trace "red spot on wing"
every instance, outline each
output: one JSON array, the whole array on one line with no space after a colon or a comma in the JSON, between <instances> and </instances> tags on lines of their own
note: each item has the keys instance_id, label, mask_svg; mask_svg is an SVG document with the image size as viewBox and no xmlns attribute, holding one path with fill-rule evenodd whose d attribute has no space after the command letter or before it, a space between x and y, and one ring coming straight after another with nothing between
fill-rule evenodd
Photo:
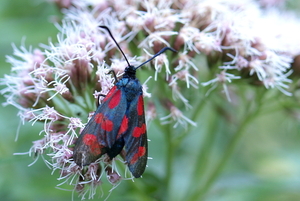
<instances>
[{"instance_id":1,"label":"red spot on wing","mask_svg":"<svg viewBox=\"0 0 300 201\"><path fill-rule=\"evenodd\" d=\"M95 122L98 124L102 124L104 116L102 113L97 113L95 116Z\"/></svg>"},{"instance_id":2,"label":"red spot on wing","mask_svg":"<svg viewBox=\"0 0 300 201\"><path fill-rule=\"evenodd\" d=\"M112 88L111 89L108 93L103 100L103 102L107 101L113 94L117 87L115 86Z\"/></svg>"},{"instance_id":3,"label":"red spot on wing","mask_svg":"<svg viewBox=\"0 0 300 201\"><path fill-rule=\"evenodd\" d=\"M119 103L121 98L121 90L117 90L113 97L111 98L108 104L108 107L111 109L115 108Z\"/></svg>"},{"instance_id":4,"label":"red spot on wing","mask_svg":"<svg viewBox=\"0 0 300 201\"><path fill-rule=\"evenodd\" d=\"M137 109L138 115L143 115L144 111L144 106L143 97L144 96L140 95L138 100Z\"/></svg>"},{"instance_id":5,"label":"red spot on wing","mask_svg":"<svg viewBox=\"0 0 300 201\"><path fill-rule=\"evenodd\" d=\"M128 127L128 118L125 116L124 116L119 130L117 138L118 138L120 134L125 133L123 132L127 131Z\"/></svg>"},{"instance_id":6,"label":"red spot on wing","mask_svg":"<svg viewBox=\"0 0 300 201\"><path fill-rule=\"evenodd\" d=\"M146 151L146 147L140 146L138 149L137 153L135 153L130 162L130 164L135 164L133 163L137 162L137 160L141 157L145 155Z\"/></svg>"},{"instance_id":7,"label":"red spot on wing","mask_svg":"<svg viewBox=\"0 0 300 201\"><path fill-rule=\"evenodd\" d=\"M139 137L146 132L146 125L144 124L143 123L141 127L135 127L133 131L133 137Z\"/></svg>"},{"instance_id":8,"label":"red spot on wing","mask_svg":"<svg viewBox=\"0 0 300 201\"><path fill-rule=\"evenodd\" d=\"M109 120L106 120L102 125L101 123L101 128L104 130L109 132L113 130L113 122Z\"/></svg>"},{"instance_id":9,"label":"red spot on wing","mask_svg":"<svg viewBox=\"0 0 300 201\"><path fill-rule=\"evenodd\" d=\"M98 124L100 124L102 129L109 132L113 130L113 122L106 117L101 113L97 113L95 116L95 122Z\"/></svg>"},{"instance_id":10,"label":"red spot on wing","mask_svg":"<svg viewBox=\"0 0 300 201\"><path fill-rule=\"evenodd\" d=\"M83 143L89 147L92 153L92 154L96 155L100 155L101 154L101 150L102 146L100 146L99 142L98 144L97 137L95 135L91 134L85 134L83 137Z\"/></svg>"}]
</instances>

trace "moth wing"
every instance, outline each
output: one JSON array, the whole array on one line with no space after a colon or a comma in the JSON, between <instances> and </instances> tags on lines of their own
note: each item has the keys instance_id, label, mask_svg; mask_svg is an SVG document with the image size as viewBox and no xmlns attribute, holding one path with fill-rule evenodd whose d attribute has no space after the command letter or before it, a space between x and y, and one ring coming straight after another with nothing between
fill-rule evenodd
<instances>
[{"instance_id":1,"label":"moth wing","mask_svg":"<svg viewBox=\"0 0 300 201\"><path fill-rule=\"evenodd\" d=\"M73 155L74 160L79 166L84 165L88 165L93 162L106 153L112 158L119 153L122 149L124 145L123 139L117 140L116 138L118 133L119 127L122 121L123 116L125 115L127 104L125 94L115 86L114 86L107 95L100 106L97 109L94 114L85 127L79 136L75 144ZM118 152L116 154L113 152Z\"/></svg>"},{"instance_id":2,"label":"moth wing","mask_svg":"<svg viewBox=\"0 0 300 201\"><path fill-rule=\"evenodd\" d=\"M141 176L145 170L147 162L148 155L147 136L146 125L145 121L144 108L144 103L142 93L141 93L132 101L127 113L128 120L128 129L124 136L125 144L126 160L128 164L129 169L134 177L137 178Z\"/></svg>"}]
</instances>

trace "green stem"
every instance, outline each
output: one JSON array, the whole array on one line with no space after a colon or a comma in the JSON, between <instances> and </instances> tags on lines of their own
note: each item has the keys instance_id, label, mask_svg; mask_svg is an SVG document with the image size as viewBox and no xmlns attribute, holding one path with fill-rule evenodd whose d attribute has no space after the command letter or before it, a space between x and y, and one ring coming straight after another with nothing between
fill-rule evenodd
<instances>
[{"instance_id":1,"label":"green stem","mask_svg":"<svg viewBox=\"0 0 300 201\"><path fill-rule=\"evenodd\" d=\"M197 122L197 118L199 114L200 115L203 108L207 102L205 101L208 100L208 96L207 96L202 99L202 100L197 102L197 105L194 106L192 110L192 114L190 119L193 121ZM179 145L183 140L191 131L194 127L190 126L188 126L187 130L177 137L175 141L174 142L174 146L176 147L180 146Z\"/></svg>"},{"instance_id":2,"label":"green stem","mask_svg":"<svg viewBox=\"0 0 300 201\"><path fill-rule=\"evenodd\" d=\"M169 194L169 189L171 181L172 171L172 167L174 159L174 149L172 141L171 131L170 127L172 126L170 125L169 124L166 130L167 132L165 133L166 143L167 150L166 157L165 173L166 173L164 181L164 183L167 188L167 197ZM168 200L167 198L166 200Z\"/></svg>"},{"instance_id":3,"label":"green stem","mask_svg":"<svg viewBox=\"0 0 300 201\"><path fill-rule=\"evenodd\" d=\"M241 123L238 129L234 135L232 139L228 145L227 148L224 153L220 160L217 164L215 168L210 175L207 180L200 189L200 191L194 193L188 200L203 200L204 197L216 180L232 155L235 149L237 144L242 136L245 132L244 131L247 126L251 121L257 114L258 112L258 108L256 108L256 110L252 113L248 115L246 115L244 119Z\"/></svg>"},{"instance_id":4,"label":"green stem","mask_svg":"<svg viewBox=\"0 0 300 201\"><path fill-rule=\"evenodd\" d=\"M257 98L257 100L252 102L252 103L257 105L256 106L251 112L251 107L247 107L244 117L244 118L239 125L240 125L227 146L227 147L222 157L210 174L205 182L201 183L193 189L195 193L191 195L188 200L192 201L197 200L203 200L205 196L212 186L224 168L228 161L231 157L240 139L243 135L246 128L249 124L258 114L262 105L262 102L263 94L259 94ZM198 180L198 173L196 176Z\"/></svg>"},{"instance_id":5,"label":"green stem","mask_svg":"<svg viewBox=\"0 0 300 201\"><path fill-rule=\"evenodd\" d=\"M188 134L192 128L191 129L191 125L183 134L178 137L172 140L172 136L176 136L176 134L171 134L175 132L173 127L171 126L173 125L168 125L166 129L164 129L165 131L165 140L167 149L166 158L165 172L166 174L163 184L165 185L166 189L166 199L164 200L168 200L168 196L170 195L170 185L172 177L172 170L174 159L174 148L179 146L179 145L182 141ZM207 101L203 100L198 102L198 104L194 107L192 117L191 119L195 121L200 112L204 106L206 102Z\"/></svg>"},{"instance_id":6,"label":"green stem","mask_svg":"<svg viewBox=\"0 0 300 201\"><path fill-rule=\"evenodd\" d=\"M235 134L233 138L229 144L228 147L220 161L211 175L211 176L205 185L203 189L204 192L206 192L216 179L217 177L223 169L227 162L231 156L236 147L236 146L239 141L239 140L245 132L243 132L251 120L252 118L252 116L248 116L243 122Z\"/></svg>"},{"instance_id":7,"label":"green stem","mask_svg":"<svg viewBox=\"0 0 300 201\"><path fill-rule=\"evenodd\" d=\"M165 139L166 151L165 166L165 176L161 182L160 186L161 186L163 194L164 200L168 200L168 198L171 192L170 191L170 186L172 175L172 167L174 160L174 143L172 139L172 132L174 133L173 129L171 124L165 125L161 125L161 123L159 120L155 121L155 122L158 127L160 127L161 132L164 134Z\"/></svg>"},{"instance_id":8,"label":"green stem","mask_svg":"<svg viewBox=\"0 0 300 201\"><path fill-rule=\"evenodd\" d=\"M196 164L196 168L194 170L193 176L193 180L191 183L191 185L196 182L201 180L201 179L205 173L206 168L209 163L209 158L210 160L209 154L212 152L210 151L213 147L213 143L217 133L217 131L216 131L218 127L215 125L217 125L216 121L218 120L214 114L214 116L210 118L215 120L209 121L211 122L208 130L204 139L203 140L202 145L197 153L199 153L199 155L195 164ZM192 189L192 185L191 188L189 189Z\"/></svg>"},{"instance_id":9,"label":"green stem","mask_svg":"<svg viewBox=\"0 0 300 201\"><path fill-rule=\"evenodd\" d=\"M56 111L57 111L62 114L67 115L69 115L69 117L72 113L72 111L68 104L68 100L67 102L60 94L57 94L56 96L52 98L53 105L55 106Z\"/></svg>"}]
</instances>

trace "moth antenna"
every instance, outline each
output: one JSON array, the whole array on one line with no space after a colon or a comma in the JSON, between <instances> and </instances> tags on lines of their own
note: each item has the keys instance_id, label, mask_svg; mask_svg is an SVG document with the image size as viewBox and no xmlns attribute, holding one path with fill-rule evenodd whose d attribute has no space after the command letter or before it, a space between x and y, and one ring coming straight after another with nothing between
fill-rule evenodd
<instances>
[{"instance_id":1,"label":"moth antenna","mask_svg":"<svg viewBox=\"0 0 300 201\"><path fill-rule=\"evenodd\" d=\"M107 30L110 36L113 40L120 51L124 57L128 65L129 67L130 65L130 64L124 53L115 39L112 34L110 30L107 26L100 25L99 27Z\"/></svg>"},{"instance_id":2,"label":"moth antenna","mask_svg":"<svg viewBox=\"0 0 300 201\"><path fill-rule=\"evenodd\" d=\"M147 63L154 59L156 57L163 53L167 50L171 50L173 52L178 52L174 49L169 47L165 47L162 49L151 58L141 64L137 67L134 69L137 69Z\"/></svg>"}]
</instances>

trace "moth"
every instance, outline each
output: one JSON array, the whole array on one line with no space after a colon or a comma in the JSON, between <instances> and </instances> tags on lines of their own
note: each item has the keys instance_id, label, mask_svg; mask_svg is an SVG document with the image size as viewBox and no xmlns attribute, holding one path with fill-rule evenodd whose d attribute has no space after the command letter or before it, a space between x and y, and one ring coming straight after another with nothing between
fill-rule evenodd
<instances>
[{"instance_id":1,"label":"moth","mask_svg":"<svg viewBox=\"0 0 300 201\"><path fill-rule=\"evenodd\" d=\"M135 178L139 178L144 172L146 167L148 155L147 134L146 126L142 85L136 77L136 70L142 66L167 50L178 52L171 47L165 47L148 60L137 67L130 65L124 53L112 35L108 27L104 26L98 26L101 28L106 29L109 34L124 57L128 65L125 69L123 76L107 94L101 104L100 104L92 117L86 125L76 141L73 153L73 158L76 164L80 166L85 166L95 161L104 154L107 154L111 160L118 155L124 148L126 162L130 171Z\"/></svg>"}]
</instances>

